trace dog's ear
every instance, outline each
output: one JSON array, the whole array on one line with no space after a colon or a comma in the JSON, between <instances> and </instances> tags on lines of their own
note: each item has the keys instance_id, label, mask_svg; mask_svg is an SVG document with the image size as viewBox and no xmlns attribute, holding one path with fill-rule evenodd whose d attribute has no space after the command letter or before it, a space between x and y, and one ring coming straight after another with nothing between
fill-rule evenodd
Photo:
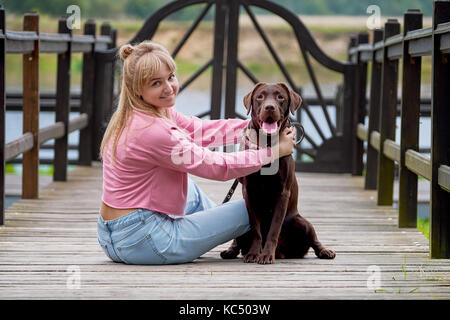
<instances>
[{"instance_id":1,"label":"dog's ear","mask_svg":"<svg viewBox=\"0 0 450 320\"><path fill-rule=\"evenodd\" d=\"M293 115L294 115L296 110L301 106L302 100L301 96L297 93L289 88L288 87L285 83L278 83L288 92L289 96L289 108L292 114Z\"/></svg>"},{"instance_id":2,"label":"dog's ear","mask_svg":"<svg viewBox=\"0 0 450 320\"><path fill-rule=\"evenodd\" d=\"M246 106L247 111L247 115L250 113L252 105L253 99L253 95L256 90L262 85L267 84L263 82L258 82L254 87L249 93L244 96L243 101L245 108Z\"/></svg>"}]
</instances>

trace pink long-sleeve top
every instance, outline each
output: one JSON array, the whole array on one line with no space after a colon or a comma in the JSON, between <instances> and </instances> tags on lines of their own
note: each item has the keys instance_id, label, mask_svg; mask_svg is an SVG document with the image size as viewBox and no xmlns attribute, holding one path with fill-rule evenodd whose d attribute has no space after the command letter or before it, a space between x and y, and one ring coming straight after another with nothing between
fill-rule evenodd
<instances>
[{"instance_id":1,"label":"pink long-sleeve top","mask_svg":"<svg viewBox=\"0 0 450 320\"><path fill-rule=\"evenodd\" d=\"M248 124L249 120L232 119L222 120L205 120L192 116L184 116L173 108L169 108L171 120L154 117L141 112L133 111L128 124L118 142L114 162L111 162L111 142L107 148L103 160L103 194L102 201L110 207L121 209L130 208L142 208L168 214L183 215L186 204L188 173L201 177L215 180L224 181L247 175L257 171L264 165L272 162L272 153L269 147L256 150L247 150L229 153L211 151L208 147L235 144L239 142L243 128Z\"/></svg>"}]
</instances>

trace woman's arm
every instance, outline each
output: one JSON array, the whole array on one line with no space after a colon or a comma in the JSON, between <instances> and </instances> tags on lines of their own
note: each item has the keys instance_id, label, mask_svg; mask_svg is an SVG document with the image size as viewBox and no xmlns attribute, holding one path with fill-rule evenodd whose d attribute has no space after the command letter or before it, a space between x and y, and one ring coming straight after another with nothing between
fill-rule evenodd
<instances>
[{"instance_id":1,"label":"woman's arm","mask_svg":"<svg viewBox=\"0 0 450 320\"><path fill-rule=\"evenodd\" d=\"M176 124L188 132L195 143L203 147L212 147L236 144L240 142L242 131L247 125L250 119L245 120L237 119L225 119L211 120L203 119L193 116L186 116L178 112L173 108L171 108L171 115Z\"/></svg>"},{"instance_id":2,"label":"woman's arm","mask_svg":"<svg viewBox=\"0 0 450 320\"><path fill-rule=\"evenodd\" d=\"M275 156L270 148L265 148L258 150L250 150L228 153L210 151L208 148L199 146L188 136L177 128L165 128L153 125L143 131L142 135L129 144L129 155L145 165L150 164L172 169L177 171L186 172L202 177L215 180L224 181L247 175L257 171L264 165L272 162Z\"/></svg>"}]
</instances>

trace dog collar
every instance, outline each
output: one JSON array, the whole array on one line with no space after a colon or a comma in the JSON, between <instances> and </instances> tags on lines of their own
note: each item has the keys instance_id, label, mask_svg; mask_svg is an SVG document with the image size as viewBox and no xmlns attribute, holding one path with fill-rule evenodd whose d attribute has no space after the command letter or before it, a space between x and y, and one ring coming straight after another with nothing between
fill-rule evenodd
<instances>
[{"instance_id":1,"label":"dog collar","mask_svg":"<svg viewBox=\"0 0 450 320\"><path fill-rule=\"evenodd\" d=\"M244 144L246 146L251 149L253 149L258 150L259 148L258 144L252 141L252 139L250 136L252 131L247 127L242 132L242 141Z\"/></svg>"}]
</instances>

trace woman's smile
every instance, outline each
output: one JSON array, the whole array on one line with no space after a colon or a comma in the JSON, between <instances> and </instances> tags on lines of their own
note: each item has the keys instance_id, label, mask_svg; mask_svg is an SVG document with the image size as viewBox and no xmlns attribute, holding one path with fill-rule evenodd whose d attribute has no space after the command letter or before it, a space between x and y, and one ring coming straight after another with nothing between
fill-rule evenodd
<instances>
[{"instance_id":1,"label":"woman's smile","mask_svg":"<svg viewBox=\"0 0 450 320\"><path fill-rule=\"evenodd\" d=\"M169 69L165 64L161 69L142 90L142 97L144 101L148 103L157 108L169 108L174 106L179 87L178 81L176 77L174 72Z\"/></svg>"}]
</instances>

